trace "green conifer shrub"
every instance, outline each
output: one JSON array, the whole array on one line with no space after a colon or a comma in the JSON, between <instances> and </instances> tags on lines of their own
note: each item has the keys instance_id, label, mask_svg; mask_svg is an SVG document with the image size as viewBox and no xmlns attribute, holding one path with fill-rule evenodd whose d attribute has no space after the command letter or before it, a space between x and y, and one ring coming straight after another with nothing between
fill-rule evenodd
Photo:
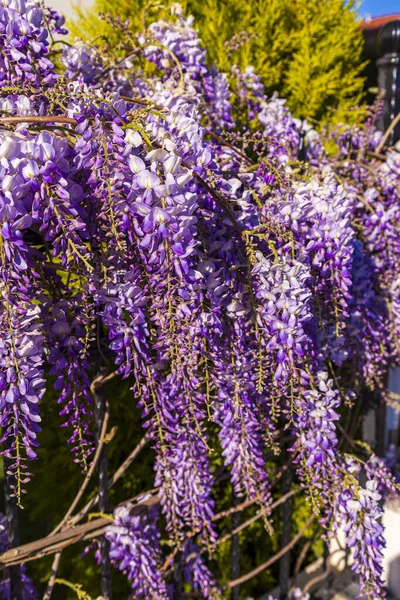
<instances>
[{"instance_id":1,"label":"green conifer shrub","mask_svg":"<svg viewBox=\"0 0 400 600\"><path fill-rule=\"evenodd\" d=\"M364 96L364 80L362 73L364 66L362 59L363 37L357 22L355 1L335 0L187 0L182 3L186 14L193 14L204 45L207 50L208 62L226 70L235 64L242 68L252 64L261 77L269 95L276 91L283 97L287 98L287 106L296 117L337 123L341 121L352 122L360 118L360 111L355 111L353 107L361 104ZM172 1L152 2L145 0L95 0L90 10L75 8L75 18L69 26L73 35L98 44L105 40L117 48L121 35L104 16L118 17L122 21L129 19L132 35L141 28L143 21L150 22L156 18L169 18Z\"/></svg>"}]
</instances>

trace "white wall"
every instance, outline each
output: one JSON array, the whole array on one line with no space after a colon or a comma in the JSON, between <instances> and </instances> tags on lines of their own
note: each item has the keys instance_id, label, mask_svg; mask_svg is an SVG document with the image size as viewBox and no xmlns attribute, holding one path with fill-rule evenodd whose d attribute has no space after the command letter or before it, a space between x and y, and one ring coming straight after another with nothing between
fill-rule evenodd
<instances>
[{"instance_id":1,"label":"white wall","mask_svg":"<svg viewBox=\"0 0 400 600\"><path fill-rule=\"evenodd\" d=\"M92 4L92 0L46 0L46 4L47 4L61 13L65 16L68 17L72 16L72 4L73 4L87 8Z\"/></svg>"}]
</instances>

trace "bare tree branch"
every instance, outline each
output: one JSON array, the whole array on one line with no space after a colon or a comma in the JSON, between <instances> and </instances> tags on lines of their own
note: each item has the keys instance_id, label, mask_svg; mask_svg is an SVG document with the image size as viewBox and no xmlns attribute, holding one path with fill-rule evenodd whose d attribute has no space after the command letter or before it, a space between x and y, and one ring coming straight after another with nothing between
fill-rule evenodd
<instances>
[{"instance_id":1,"label":"bare tree branch","mask_svg":"<svg viewBox=\"0 0 400 600\"><path fill-rule=\"evenodd\" d=\"M62 116L14 116L10 117L0 117L0 124L17 124L22 123L45 124L57 123L77 125L77 121L73 118Z\"/></svg>"},{"instance_id":2,"label":"bare tree branch","mask_svg":"<svg viewBox=\"0 0 400 600\"><path fill-rule=\"evenodd\" d=\"M0 555L0 568L5 568L17 564L37 559L47 555L56 553L68 546L81 540L85 540L100 536L104 533L106 526L110 524L110 519L106 517L101 517L80 525L66 529L55 534L11 549ZM148 498L140 502L132 508L131 514L140 514L161 501L158 495L153 495Z\"/></svg>"},{"instance_id":3,"label":"bare tree branch","mask_svg":"<svg viewBox=\"0 0 400 600\"><path fill-rule=\"evenodd\" d=\"M43 600L50 600L54 586L56 581L57 573L61 558L62 553L61 552L57 552L54 558L51 569L51 574L50 578L48 582L47 588L43 597Z\"/></svg>"},{"instance_id":4,"label":"bare tree branch","mask_svg":"<svg viewBox=\"0 0 400 600\"><path fill-rule=\"evenodd\" d=\"M380 142L376 148L376 153L379 155L390 135L400 121L400 113L396 115L396 116L392 121L387 129Z\"/></svg>"},{"instance_id":5,"label":"bare tree branch","mask_svg":"<svg viewBox=\"0 0 400 600\"><path fill-rule=\"evenodd\" d=\"M62 529L75 509L84 493L98 464L104 444L104 440L105 438L110 415L108 403L107 403L98 444L96 450L94 458L90 467L80 487L76 496L62 520L49 535L52 536Z\"/></svg>"},{"instance_id":6,"label":"bare tree branch","mask_svg":"<svg viewBox=\"0 0 400 600\"><path fill-rule=\"evenodd\" d=\"M226 541L236 534L243 530L256 521L264 516L265 512L266 511L260 510L257 513L234 529L229 533L217 539L216 544L220 544ZM300 487L296 489L292 490L280 498L271 505L270 509L273 510L278 506L283 503L289 498L300 491Z\"/></svg>"},{"instance_id":7,"label":"bare tree branch","mask_svg":"<svg viewBox=\"0 0 400 600\"><path fill-rule=\"evenodd\" d=\"M114 474L109 480L108 484L110 490L115 483L119 480L142 450L148 441L147 436L144 436L117 470ZM70 525L76 525L81 519L85 517L88 512L97 504L99 497L97 493L77 514L70 519Z\"/></svg>"},{"instance_id":8,"label":"bare tree branch","mask_svg":"<svg viewBox=\"0 0 400 600\"><path fill-rule=\"evenodd\" d=\"M225 587L227 588L231 588L246 582L247 581L258 575L277 561L295 546L298 541L303 537L306 530L317 517L313 513L304 526L294 537L290 542L277 553L272 557L265 562L246 574L235 580L229 582Z\"/></svg>"}]
</instances>

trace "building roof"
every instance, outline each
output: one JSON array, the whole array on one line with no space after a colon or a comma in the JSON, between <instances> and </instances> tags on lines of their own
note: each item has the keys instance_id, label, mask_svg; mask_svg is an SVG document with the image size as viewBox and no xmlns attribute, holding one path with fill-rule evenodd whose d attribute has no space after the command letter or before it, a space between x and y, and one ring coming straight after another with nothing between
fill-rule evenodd
<instances>
[{"instance_id":1,"label":"building roof","mask_svg":"<svg viewBox=\"0 0 400 600\"><path fill-rule=\"evenodd\" d=\"M360 28L365 31L370 31L379 29L388 23L393 21L400 20L400 13L394 14L385 15L377 17L365 19L360 24Z\"/></svg>"}]
</instances>

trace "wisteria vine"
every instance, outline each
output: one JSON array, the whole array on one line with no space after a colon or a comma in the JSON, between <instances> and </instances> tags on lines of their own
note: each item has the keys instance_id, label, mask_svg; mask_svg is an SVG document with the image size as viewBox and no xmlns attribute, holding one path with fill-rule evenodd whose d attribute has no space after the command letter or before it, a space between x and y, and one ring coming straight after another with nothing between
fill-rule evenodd
<instances>
[{"instance_id":1,"label":"wisteria vine","mask_svg":"<svg viewBox=\"0 0 400 600\"><path fill-rule=\"evenodd\" d=\"M40 440L40 400L52 380L60 406L61 425L70 428L73 459L87 470L95 450L91 380L99 365L114 364L120 377L128 379L156 455L155 478L167 535L184 563L184 577L203 598L220 598L222 593L206 562L219 537L215 521L214 475L210 458L212 451L221 453L236 496L258 504L269 530L271 526L271 476L266 467L266 456L279 451L279 431L287 430L296 474L329 536L344 527L362 592L371 598L383 598L381 496L397 489L388 470L353 449L353 459L341 453L337 426L340 418L368 388L387 401L386 370L399 361L400 313L400 147L389 148L383 160L374 153L380 138L373 111L362 127L321 134L292 117L281 98L267 98L254 68L223 73L209 67L192 20L175 7L175 21L155 21L134 40L126 59L117 61L82 42L63 50L61 71L51 62L51 36L65 33L61 17L31 0L5 0L0 8L1 46L0 75L0 267L1 277L0 406L4 448L14 480L13 491L19 505L30 477L28 465ZM129 504L115 511L115 521L106 529L112 563L127 574L137 598L167 598L172 591L168 571L164 571L156 513L131 517ZM326 138L337 147L334 153L324 151Z\"/></svg>"}]
</instances>

